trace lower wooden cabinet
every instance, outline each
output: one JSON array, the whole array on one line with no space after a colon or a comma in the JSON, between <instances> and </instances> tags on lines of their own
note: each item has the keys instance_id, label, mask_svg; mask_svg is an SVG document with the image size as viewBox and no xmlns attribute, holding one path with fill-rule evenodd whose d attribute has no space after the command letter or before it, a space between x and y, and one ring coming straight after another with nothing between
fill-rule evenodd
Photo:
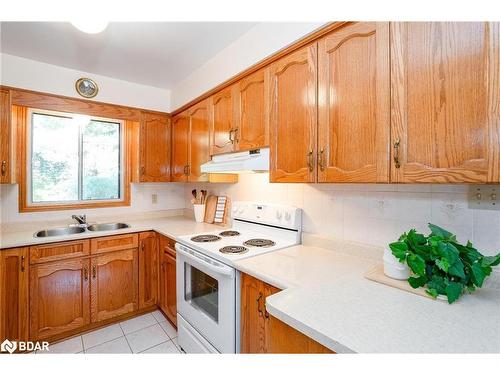
<instances>
[{"instance_id":1,"label":"lower wooden cabinet","mask_svg":"<svg viewBox=\"0 0 500 375\"><path fill-rule=\"evenodd\" d=\"M160 269L159 306L172 323L177 324L176 292L176 262L175 241L163 236L160 236L160 246L159 250L160 262Z\"/></svg>"},{"instance_id":2,"label":"lower wooden cabinet","mask_svg":"<svg viewBox=\"0 0 500 375\"><path fill-rule=\"evenodd\" d=\"M30 268L30 341L42 340L66 332L81 328L90 323L90 260L86 258L36 265Z\"/></svg>"},{"instance_id":3,"label":"lower wooden cabinet","mask_svg":"<svg viewBox=\"0 0 500 375\"><path fill-rule=\"evenodd\" d=\"M139 308L143 308L153 306L157 304L158 294L158 270L159 266L158 259L158 237L155 232L149 231L151 232L144 232L139 234Z\"/></svg>"},{"instance_id":4,"label":"lower wooden cabinet","mask_svg":"<svg viewBox=\"0 0 500 375\"><path fill-rule=\"evenodd\" d=\"M6 339L18 341L26 341L28 338L28 283L29 274L28 271L28 247L0 251L0 342Z\"/></svg>"},{"instance_id":5,"label":"lower wooden cabinet","mask_svg":"<svg viewBox=\"0 0 500 375\"><path fill-rule=\"evenodd\" d=\"M241 286L241 353L333 353L332 351L303 334L279 320L273 317L266 311L265 304L265 298L280 291L279 289L251 276L242 273Z\"/></svg>"}]
</instances>

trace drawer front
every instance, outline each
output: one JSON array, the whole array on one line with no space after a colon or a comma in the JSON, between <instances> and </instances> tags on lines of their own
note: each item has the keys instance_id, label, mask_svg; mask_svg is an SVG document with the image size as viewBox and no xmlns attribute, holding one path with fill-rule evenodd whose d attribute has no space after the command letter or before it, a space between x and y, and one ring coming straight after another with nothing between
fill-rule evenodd
<instances>
[{"instance_id":1,"label":"drawer front","mask_svg":"<svg viewBox=\"0 0 500 375\"><path fill-rule=\"evenodd\" d=\"M135 234L128 234L112 236L105 237L95 238L91 240L91 254L97 254L109 252L119 250L134 248L138 248L138 234L134 233Z\"/></svg>"},{"instance_id":2,"label":"drawer front","mask_svg":"<svg viewBox=\"0 0 500 375\"><path fill-rule=\"evenodd\" d=\"M165 252L173 256L174 257L176 256L175 245L176 242L170 238L162 235L160 235L160 239L159 243L160 247L160 252Z\"/></svg>"},{"instance_id":3,"label":"drawer front","mask_svg":"<svg viewBox=\"0 0 500 375\"><path fill-rule=\"evenodd\" d=\"M59 260L69 259L84 256L88 256L90 253L90 240L77 240L75 241L71 241L32 246L30 248L30 264L36 264Z\"/></svg>"}]
</instances>

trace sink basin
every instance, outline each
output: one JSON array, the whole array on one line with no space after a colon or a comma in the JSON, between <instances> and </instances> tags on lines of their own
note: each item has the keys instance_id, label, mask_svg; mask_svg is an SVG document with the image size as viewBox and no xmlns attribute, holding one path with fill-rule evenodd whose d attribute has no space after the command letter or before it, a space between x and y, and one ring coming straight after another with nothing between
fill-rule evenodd
<instances>
[{"instance_id":1,"label":"sink basin","mask_svg":"<svg viewBox=\"0 0 500 375\"><path fill-rule=\"evenodd\" d=\"M48 229L42 230L35 233L35 237L39 238L44 237L62 236L63 235L77 234L85 232L85 228L75 227L63 227L65 228L60 228Z\"/></svg>"},{"instance_id":2,"label":"sink basin","mask_svg":"<svg viewBox=\"0 0 500 375\"><path fill-rule=\"evenodd\" d=\"M123 229L128 228L131 226L129 224L123 223L104 223L100 224L92 224L86 228L90 231L105 231Z\"/></svg>"}]
</instances>

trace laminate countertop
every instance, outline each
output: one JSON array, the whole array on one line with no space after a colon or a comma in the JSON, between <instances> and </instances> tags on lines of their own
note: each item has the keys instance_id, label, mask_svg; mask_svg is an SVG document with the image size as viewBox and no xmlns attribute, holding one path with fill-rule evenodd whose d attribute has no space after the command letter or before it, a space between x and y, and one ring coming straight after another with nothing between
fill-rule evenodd
<instances>
[{"instance_id":1,"label":"laminate countertop","mask_svg":"<svg viewBox=\"0 0 500 375\"><path fill-rule=\"evenodd\" d=\"M500 290L495 287L478 289L473 295L466 295L450 306L446 301L434 300L365 279L363 274L381 262L317 247L299 245L271 253L237 261L236 266L239 270L284 290L266 298L266 308L270 314L334 351L341 353L351 352L366 353L500 353Z\"/></svg>"},{"instance_id":2,"label":"laminate countertop","mask_svg":"<svg viewBox=\"0 0 500 375\"><path fill-rule=\"evenodd\" d=\"M194 219L183 216L171 216L167 217L129 220L122 218L116 221L124 222L130 225L130 228L108 231L100 231L92 232L88 231L78 234L60 236L37 238L34 237L34 230L28 230L6 231L0 232L0 249L18 247L57 242L83 239L122 234L139 232L153 230L159 233L174 239L179 236L195 233L221 230L222 226L211 224L194 222ZM40 230L47 228L40 224ZM48 230L53 226L47 226Z\"/></svg>"}]
</instances>

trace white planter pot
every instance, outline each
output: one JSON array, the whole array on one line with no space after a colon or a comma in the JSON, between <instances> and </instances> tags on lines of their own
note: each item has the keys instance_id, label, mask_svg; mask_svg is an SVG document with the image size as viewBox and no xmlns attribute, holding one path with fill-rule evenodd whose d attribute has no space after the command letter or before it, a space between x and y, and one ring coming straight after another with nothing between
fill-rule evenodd
<instances>
[{"instance_id":1,"label":"white planter pot","mask_svg":"<svg viewBox=\"0 0 500 375\"><path fill-rule=\"evenodd\" d=\"M384 263L384 274L389 277L394 279L403 280L407 280L410 276L410 270L408 266L404 263L399 262L399 261L392 253L391 249L384 249L384 253L383 257Z\"/></svg>"},{"instance_id":2,"label":"white planter pot","mask_svg":"<svg viewBox=\"0 0 500 375\"><path fill-rule=\"evenodd\" d=\"M204 221L205 209L205 204L194 204L193 207L194 207L194 211L195 221L198 222L202 222Z\"/></svg>"}]
</instances>

